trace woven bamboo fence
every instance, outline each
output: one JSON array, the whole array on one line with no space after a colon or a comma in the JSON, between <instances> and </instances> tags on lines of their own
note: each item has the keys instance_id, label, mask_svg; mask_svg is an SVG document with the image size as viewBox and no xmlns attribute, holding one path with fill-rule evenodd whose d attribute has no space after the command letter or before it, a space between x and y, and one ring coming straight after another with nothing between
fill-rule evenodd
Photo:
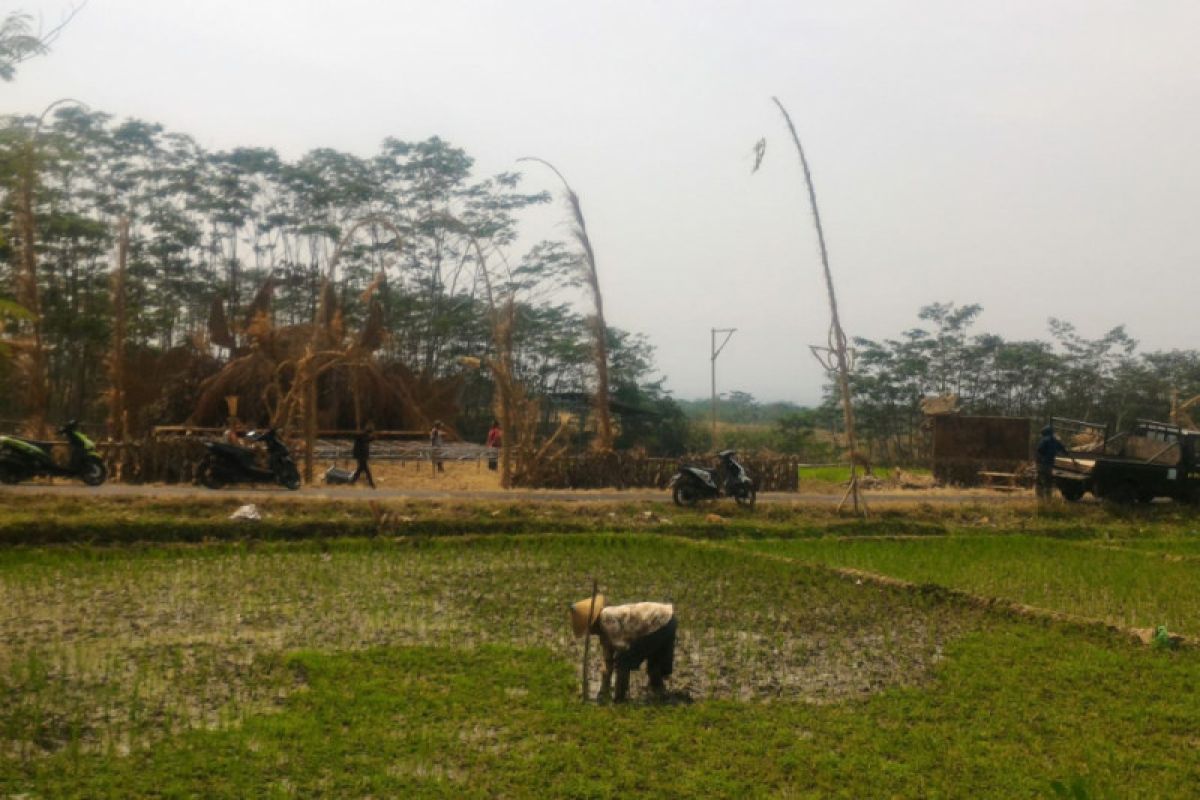
<instances>
[{"instance_id":1,"label":"woven bamboo fence","mask_svg":"<svg viewBox=\"0 0 1200 800\"><path fill-rule=\"evenodd\" d=\"M670 479L683 464L710 467L714 466L716 459L711 456L690 456L680 459L653 458L629 452L609 452L605 453L590 453L545 461L527 470L518 468L515 474L515 485L524 488L564 489L635 488L665 489ZM799 491L799 461L786 458L752 457L738 460L755 480L758 491Z\"/></svg>"},{"instance_id":2,"label":"woven bamboo fence","mask_svg":"<svg viewBox=\"0 0 1200 800\"><path fill-rule=\"evenodd\" d=\"M684 464L711 467L715 465L715 458L708 456L690 456L681 460L649 457L631 452L609 452L557 458L533 465L531 470L517 469L518 486L522 488L587 489L611 488L626 489L636 488L665 489L671 476ZM206 453L202 439L191 437L160 437L125 443L98 443L97 447L109 473L109 480L125 483L195 483L198 468ZM774 457L738 459L754 479L759 491L799 491L798 460Z\"/></svg>"},{"instance_id":3,"label":"woven bamboo fence","mask_svg":"<svg viewBox=\"0 0 1200 800\"><path fill-rule=\"evenodd\" d=\"M109 480L132 484L151 483L191 483L195 481L197 470L206 453L202 440L188 437L154 438L124 443L98 443L97 448L109 473Z\"/></svg>"}]
</instances>

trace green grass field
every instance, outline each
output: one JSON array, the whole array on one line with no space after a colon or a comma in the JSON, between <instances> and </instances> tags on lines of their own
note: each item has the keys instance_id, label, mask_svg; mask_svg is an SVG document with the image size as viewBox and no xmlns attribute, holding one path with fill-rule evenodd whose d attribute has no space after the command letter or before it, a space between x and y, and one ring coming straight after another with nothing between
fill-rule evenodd
<instances>
[{"instance_id":1,"label":"green grass field","mask_svg":"<svg viewBox=\"0 0 1200 800\"><path fill-rule=\"evenodd\" d=\"M936 589L941 586L1121 625L1162 625L1200 635L1194 518L1162 510L1127 516L1075 509L1040 515L1020 509L982 518L978 508L898 513L865 525L802 509L769 509L707 530L687 514L649 520L637 509L402 508L441 534L453 529L446 520L496 527L486 537L430 535L416 518L401 535L328 537L341 521L352 533L366 526L361 509L277 507L270 527L226 530L220 508L200 509L214 540L190 544L8 546L0 550L0 797L493 797L744 796L1053 797L1189 796L1200 783L1200 651L1144 647L1103 627L1018 615ZM579 702L579 644L568 634L566 604L586 594L594 576L612 600L663 599L676 603L680 622L672 703L649 703L635 678L634 703L620 707ZM66 538L124 539L102 527L150 518L172 526L166 506L125 506L61 513ZM552 525L587 520L571 533L508 534L499 520L536 522ZM907 589L835 574L828 566L854 567L927 585ZM318 530L313 539L289 524Z\"/></svg>"},{"instance_id":2,"label":"green grass field","mask_svg":"<svg viewBox=\"0 0 1200 800\"><path fill-rule=\"evenodd\" d=\"M758 551L785 555L801 562L861 569L918 583L929 583L1098 620L1129 628L1168 625L1169 629L1195 637L1200 635L1200 560L1156 552L1156 548L1172 550L1191 543L1144 541L1120 545L1106 539L1064 541L1020 534L992 536L957 536L915 539L832 538L805 540L766 540L746 544Z\"/></svg>"}]
</instances>

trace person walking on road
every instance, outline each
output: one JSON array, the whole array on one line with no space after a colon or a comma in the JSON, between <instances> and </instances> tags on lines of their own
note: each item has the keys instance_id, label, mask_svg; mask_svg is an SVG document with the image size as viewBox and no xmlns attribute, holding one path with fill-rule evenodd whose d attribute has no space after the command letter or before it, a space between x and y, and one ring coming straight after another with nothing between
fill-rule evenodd
<instances>
[{"instance_id":1,"label":"person walking on road","mask_svg":"<svg viewBox=\"0 0 1200 800\"><path fill-rule=\"evenodd\" d=\"M353 443L352 454L356 461L356 469L351 478L350 483L355 484L360 475L365 475L367 483L372 490L376 488L369 466L370 448L370 443L373 436L374 428L372 423L368 422L355 438Z\"/></svg>"},{"instance_id":2,"label":"person walking on road","mask_svg":"<svg viewBox=\"0 0 1200 800\"><path fill-rule=\"evenodd\" d=\"M444 433L441 421L435 421L430 434L430 444L431 448L430 457L438 473L444 472L444 468L441 451L444 439Z\"/></svg>"},{"instance_id":3,"label":"person walking on road","mask_svg":"<svg viewBox=\"0 0 1200 800\"><path fill-rule=\"evenodd\" d=\"M1052 425L1048 425L1041 430L1042 436L1037 445L1035 450L1037 470L1036 487L1036 493L1039 500L1048 500L1052 498L1054 485L1053 478L1053 470L1056 458L1061 454L1067 454L1068 450L1056 436Z\"/></svg>"},{"instance_id":4,"label":"person walking on road","mask_svg":"<svg viewBox=\"0 0 1200 800\"><path fill-rule=\"evenodd\" d=\"M490 451L488 455L488 469L496 472L498 463L499 452L502 442L502 434L499 422L494 420L490 429L487 435L486 446Z\"/></svg>"}]
</instances>

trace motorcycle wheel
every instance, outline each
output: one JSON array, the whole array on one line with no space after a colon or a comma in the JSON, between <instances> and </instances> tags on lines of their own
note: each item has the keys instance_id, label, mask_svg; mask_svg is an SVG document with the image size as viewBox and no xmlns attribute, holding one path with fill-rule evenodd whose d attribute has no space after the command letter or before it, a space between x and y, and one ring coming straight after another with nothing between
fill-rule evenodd
<instances>
[{"instance_id":1,"label":"motorcycle wheel","mask_svg":"<svg viewBox=\"0 0 1200 800\"><path fill-rule=\"evenodd\" d=\"M291 491L297 491L301 486L301 481L299 473L295 465L290 460L279 465L275 465L274 468L278 483Z\"/></svg>"},{"instance_id":2,"label":"motorcycle wheel","mask_svg":"<svg viewBox=\"0 0 1200 800\"><path fill-rule=\"evenodd\" d=\"M15 466L6 463L0 462L0 483L7 484L15 484L19 483L21 476L20 472Z\"/></svg>"},{"instance_id":3,"label":"motorcycle wheel","mask_svg":"<svg viewBox=\"0 0 1200 800\"><path fill-rule=\"evenodd\" d=\"M678 506L683 507L694 507L701 498L697 489L688 482L683 482L675 486L672 493L673 502Z\"/></svg>"},{"instance_id":4,"label":"motorcycle wheel","mask_svg":"<svg viewBox=\"0 0 1200 800\"><path fill-rule=\"evenodd\" d=\"M92 487L99 486L105 482L107 475L107 471L105 465L97 458L89 458L85 463L81 472L80 477L85 484Z\"/></svg>"},{"instance_id":5,"label":"motorcycle wheel","mask_svg":"<svg viewBox=\"0 0 1200 800\"><path fill-rule=\"evenodd\" d=\"M741 492L735 495L735 501L738 505L749 508L753 508L756 501L756 490L752 485Z\"/></svg>"},{"instance_id":6,"label":"motorcycle wheel","mask_svg":"<svg viewBox=\"0 0 1200 800\"><path fill-rule=\"evenodd\" d=\"M200 466L198 477L200 483L210 489L216 490L223 487L225 483L220 477L214 465L211 460L207 460Z\"/></svg>"}]
</instances>

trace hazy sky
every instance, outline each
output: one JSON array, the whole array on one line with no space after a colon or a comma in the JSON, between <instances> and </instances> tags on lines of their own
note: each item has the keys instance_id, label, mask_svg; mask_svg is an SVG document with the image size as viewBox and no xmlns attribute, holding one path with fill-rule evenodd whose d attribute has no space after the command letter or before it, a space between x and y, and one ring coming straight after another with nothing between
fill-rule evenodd
<instances>
[{"instance_id":1,"label":"hazy sky","mask_svg":"<svg viewBox=\"0 0 1200 800\"><path fill-rule=\"evenodd\" d=\"M718 388L802 402L816 401L823 378L806 345L826 341L828 314L818 252L797 158L770 97L777 94L793 114L813 169L845 326L850 336L888 337L915 325L918 307L937 300L984 305L980 328L1012 338L1045 336L1050 315L1070 320L1088 337L1123 323L1145 348L1195 347L1200 316L1200 3L1190 0L839 2L532 2L232 0L90 0L47 57L23 64L15 83L0 86L9 112L35 113L65 95L118 116L144 118L193 135L206 147L273 146L289 159L320 145L370 156L385 136L415 140L438 134L474 156L481 174L513 169L519 156L536 155L556 163L580 194L595 246L609 323L648 334L677 397L708 396L710 326L739 328L718 363ZM529 215L532 232L565 235L565 209L558 202ZM68 9L67 0L0 4L30 11L52 25ZM530 165L525 186L558 190L550 175ZM751 176L753 143L764 135L769 143L762 171Z\"/></svg>"}]
</instances>

